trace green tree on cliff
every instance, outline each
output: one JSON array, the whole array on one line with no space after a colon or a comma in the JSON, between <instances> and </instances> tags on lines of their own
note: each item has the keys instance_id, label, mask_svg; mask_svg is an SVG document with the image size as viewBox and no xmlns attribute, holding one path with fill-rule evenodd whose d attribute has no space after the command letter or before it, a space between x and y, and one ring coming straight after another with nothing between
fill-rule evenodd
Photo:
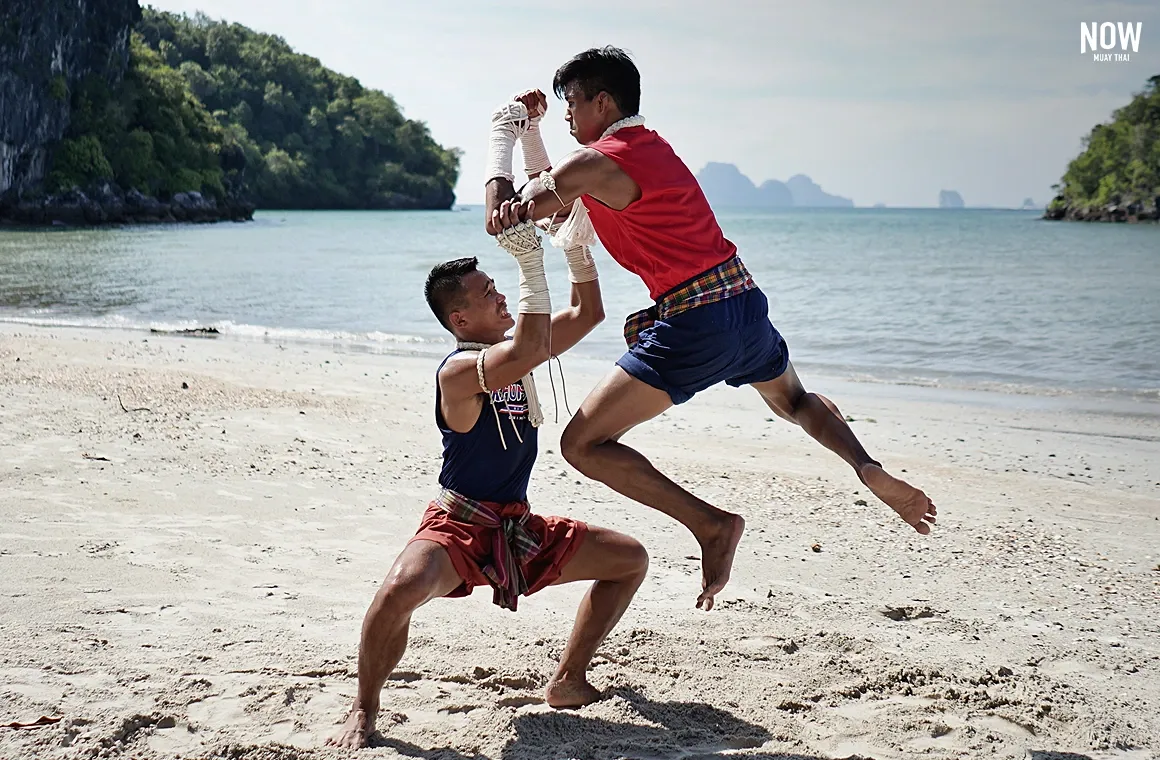
<instances>
[{"instance_id":1,"label":"green tree on cliff","mask_svg":"<svg viewBox=\"0 0 1160 760\"><path fill-rule=\"evenodd\" d=\"M122 84L113 92L101 77L93 76L81 82L73 96L70 131L56 152L48 179L49 189L59 190L101 179L112 179L127 188L133 187L147 194L165 196L184 191L198 191L219 198L225 194L219 153L226 134L191 91L183 76L163 63L159 55L144 44L142 37L134 32L130 41L130 63Z\"/></svg>"},{"instance_id":2,"label":"green tree on cliff","mask_svg":"<svg viewBox=\"0 0 1160 760\"><path fill-rule=\"evenodd\" d=\"M122 83L112 90L97 76L80 83L72 94L72 119L68 133L56 151L48 181L49 190L63 190L104 178L161 198L183 191L198 191L217 198L240 192L260 208L449 208L453 203L461 153L437 145L424 123L404 118L393 98L322 66L317 59L294 52L281 38L252 31L239 25L212 21L200 13L194 19L146 9L131 36L129 66Z\"/></svg>"},{"instance_id":3,"label":"green tree on cliff","mask_svg":"<svg viewBox=\"0 0 1160 760\"><path fill-rule=\"evenodd\" d=\"M259 207L300 208L448 208L453 202L460 152L441 148L423 123L405 118L394 100L380 91L365 89L358 80L327 69L315 58L295 52L281 37L257 33L241 25L212 21L201 13L192 18L146 9L138 28L147 44L180 75L225 131L226 142L238 146L245 155L247 182Z\"/></svg>"},{"instance_id":4,"label":"green tree on cliff","mask_svg":"<svg viewBox=\"0 0 1160 760\"><path fill-rule=\"evenodd\" d=\"M1057 189L1059 193L1050 208L1057 210L1069 209L1081 214L1108 206L1129 206L1133 204L1155 209L1160 191L1160 75L1152 77L1143 91L1137 94L1129 104L1117 110L1109 123L1097 125L1084 140L1084 151L1070 163Z\"/></svg>"}]
</instances>

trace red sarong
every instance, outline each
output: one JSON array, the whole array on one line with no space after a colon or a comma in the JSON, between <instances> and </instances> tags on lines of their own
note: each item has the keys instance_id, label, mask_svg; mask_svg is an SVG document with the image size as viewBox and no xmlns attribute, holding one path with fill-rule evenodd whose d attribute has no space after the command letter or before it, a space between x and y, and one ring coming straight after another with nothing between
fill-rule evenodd
<instances>
[{"instance_id":1,"label":"red sarong","mask_svg":"<svg viewBox=\"0 0 1160 760\"><path fill-rule=\"evenodd\" d=\"M499 529L453 519L437 501L432 501L424 514L419 528L410 541L425 540L435 542L445 549L463 583L445 596L458 597L470 595L477 586L489 585L496 589L496 584L484 574L484 569L495 564L494 549ZM531 513L522 526L538 541L539 549L529 561L520 564L527 587L526 595L530 595L552 584L562 575L563 568L579 548L588 531L588 526L583 522L559 516L542 516ZM486 506L501 518L516 517L529 509L526 501L504 504L485 502Z\"/></svg>"}]
</instances>

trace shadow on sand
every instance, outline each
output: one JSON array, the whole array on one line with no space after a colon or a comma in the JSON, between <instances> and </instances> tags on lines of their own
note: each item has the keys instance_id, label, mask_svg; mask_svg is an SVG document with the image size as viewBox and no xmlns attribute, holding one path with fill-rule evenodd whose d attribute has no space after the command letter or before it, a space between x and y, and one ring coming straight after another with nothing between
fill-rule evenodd
<instances>
[{"instance_id":1,"label":"shadow on sand","mask_svg":"<svg viewBox=\"0 0 1160 760\"><path fill-rule=\"evenodd\" d=\"M739 718L724 710L707 704L691 702L653 702L633 690L619 689L609 693L608 697L621 697L636 717L654 725L642 725L589 717L566 711L520 715L514 721L516 737L494 758L480 754L468 755L449 748L423 749L397 739L376 737L371 745L390 748L402 755L423 760L592 760L666 760L670 758L697 760L726 757L722 752L760 747L773 738L767 729ZM794 754L745 753L744 760L827 760L818 756ZM873 760L852 755L848 760Z\"/></svg>"},{"instance_id":2,"label":"shadow on sand","mask_svg":"<svg viewBox=\"0 0 1160 760\"><path fill-rule=\"evenodd\" d=\"M759 748L773 738L766 728L739 718L720 708L698 702L655 702L630 689L618 689L610 692L607 697L621 697L635 717L653 725L588 717L569 711L525 714L514 719L515 736L495 758L480 754L467 755L450 748L424 749L400 740L376 736L371 745L392 749L403 756L425 760L656 760L709 760L713 758L738 757L748 760L835 760L815 755L761 752L734 755L730 751ZM1028 749L1028 760L1093 760L1086 754ZM871 757L852 755L841 760L875 760Z\"/></svg>"}]
</instances>

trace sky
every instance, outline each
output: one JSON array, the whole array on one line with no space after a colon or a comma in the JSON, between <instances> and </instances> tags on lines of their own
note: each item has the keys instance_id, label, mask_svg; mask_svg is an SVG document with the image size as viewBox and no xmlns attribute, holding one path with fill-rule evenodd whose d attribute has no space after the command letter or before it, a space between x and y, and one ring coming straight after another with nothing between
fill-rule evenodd
<instances>
[{"instance_id":1,"label":"sky","mask_svg":"<svg viewBox=\"0 0 1160 760\"><path fill-rule=\"evenodd\" d=\"M407 117L425 122L438 143L464 150L456 193L459 204L482 203L488 126L492 109L521 90L538 87L550 95L542 130L549 155L557 159L578 147L566 131L561 103L549 91L554 70L572 55L590 47L612 44L629 51L642 74L641 113L695 173L711 160L736 164L755 184L805 173L830 193L852 198L857 205L936 206L940 190L959 190L968 206L1018 206L1028 197L1042 207L1093 125L1107 120L1160 70L1160 1L1083 2L1079 0L881 0L741 1L580 0L532 2L345 0L141 0L155 8L191 14L197 11L283 37L293 48L394 97ZM1099 62L1080 52L1081 22L1143 22L1138 49L1127 62Z\"/></svg>"}]
</instances>

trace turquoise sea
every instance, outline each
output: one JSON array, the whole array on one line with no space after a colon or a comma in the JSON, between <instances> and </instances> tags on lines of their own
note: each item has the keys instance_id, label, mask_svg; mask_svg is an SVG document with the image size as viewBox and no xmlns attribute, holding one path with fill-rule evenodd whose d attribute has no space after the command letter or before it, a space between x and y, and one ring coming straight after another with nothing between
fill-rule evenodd
<instances>
[{"instance_id":1,"label":"turquoise sea","mask_svg":"<svg viewBox=\"0 0 1160 760\"><path fill-rule=\"evenodd\" d=\"M771 300L771 318L786 337L794 363L804 370L854 378L1035 392L1096 391L1160 399L1160 226L1047 223L1035 212L979 210L834 209L721 213L720 223ZM429 267L444 259L475 255L513 301L518 295L515 263L483 232L481 207L444 212L259 212L252 223L83 230L0 231L0 321L45 325L105 327L127 329L217 327L226 339L315 342L372 352L444 352L451 344L422 299L422 285ZM600 250L596 252L609 319L575 351L610 362L624 349L620 331L623 317L648 303L646 288ZM566 303L569 288L561 251L547 247L548 271L555 304Z\"/></svg>"}]
</instances>

